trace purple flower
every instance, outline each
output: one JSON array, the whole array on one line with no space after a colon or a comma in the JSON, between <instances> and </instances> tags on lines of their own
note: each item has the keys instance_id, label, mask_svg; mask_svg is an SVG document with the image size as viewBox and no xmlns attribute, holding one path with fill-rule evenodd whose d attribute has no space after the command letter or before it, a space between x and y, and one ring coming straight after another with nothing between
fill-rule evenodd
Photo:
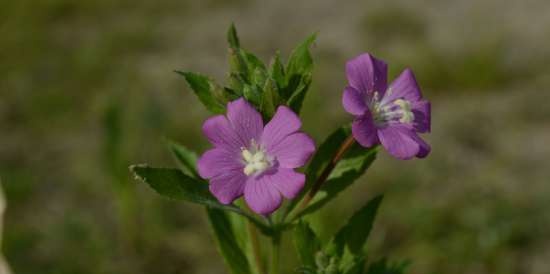
<instances>
[{"instance_id":1,"label":"purple flower","mask_svg":"<svg viewBox=\"0 0 550 274\"><path fill-rule=\"evenodd\" d=\"M203 131L214 147L203 154L197 163L200 176L210 180L210 191L222 204L229 204L244 194L244 198L249 207L257 213L267 215L276 210L282 203L282 197L290 199L294 198L304 186L305 178L303 174L295 172L294 169L303 166L315 150L314 141L307 135L298 131L302 125L299 118L292 110L285 106L279 106L272 120L264 126L261 115L247 102L241 98L227 104L227 116L219 115L208 119L203 125Z\"/></svg>"},{"instance_id":2,"label":"purple flower","mask_svg":"<svg viewBox=\"0 0 550 274\"><path fill-rule=\"evenodd\" d=\"M349 85L345 89L343 93L343 105L346 111L356 116L352 126L352 133L357 142L365 147L369 147L380 144L393 156L400 159L410 159L416 156L420 158L426 157L430 151L430 146L419 137L417 133L430 132L430 103L423 99L419 87L411 70L406 68L398 78L393 81L388 88L387 81L387 64L383 61L375 58L367 53L365 53L347 62L346 67L346 72Z\"/></svg>"}]
</instances>

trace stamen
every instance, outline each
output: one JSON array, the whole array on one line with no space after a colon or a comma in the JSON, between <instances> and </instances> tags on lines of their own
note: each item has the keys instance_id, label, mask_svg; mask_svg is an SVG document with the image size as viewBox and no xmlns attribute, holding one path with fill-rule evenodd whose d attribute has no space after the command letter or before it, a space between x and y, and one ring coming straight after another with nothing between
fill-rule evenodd
<instances>
[{"instance_id":1,"label":"stamen","mask_svg":"<svg viewBox=\"0 0 550 274\"><path fill-rule=\"evenodd\" d=\"M255 140L251 140L251 145L249 149L243 149L241 154L244 162L245 166L243 170L244 174L248 176L261 173L267 169L271 166L271 160L262 147L257 144Z\"/></svg>"}]
</instances>

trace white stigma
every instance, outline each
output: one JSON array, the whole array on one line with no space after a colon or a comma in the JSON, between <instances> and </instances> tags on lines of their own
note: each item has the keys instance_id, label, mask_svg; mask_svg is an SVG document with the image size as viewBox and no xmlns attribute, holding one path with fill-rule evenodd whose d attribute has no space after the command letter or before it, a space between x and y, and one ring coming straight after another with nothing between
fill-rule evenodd
<instances>
[{"instance_id":1,"label":"white stigma","mask_svg":"<svg viewBox=\"0 0 550 274\"><path fill-rule=\"evenodd\" d=\"M266 170L271 166L271 162L269 157L264 151L264 150L257 145L253 139L251 148L247 149L243 148L241 153L245 166L243 170L244 174L248 176L255 174L259 174Z\"/></svg>"},{"instance_id":2,"label":"white stigma","mask_svg":"<svg viewBox=\"0 0 550 274\"><path fill-rule=\"evenodd\" d=\"M402 99L397 99L392 102L388 102L386 98L392 93L391 87L385 92L384 98L380 99L377 91L373 92L373 95L368 103L369 107L373 112L373 116L375 123L380 124L385 124L394 121L398 121L401 123L412 123L414 120L414 114L412 111L411 105L409 101Z\"/></svg>"},{"instance_id":3,"label":"white stigma","mask_svg":"<svg viewBox=\"0 0 550 274\"><path fill-rule=\"evenodd\" d=\"M397 100L393 102L400 107L402 116L399 120L400 122L405 123L410 123L415 120L414 119L414 115L411 109L411 107L410 102L402 99L397 99Z\"/></svg>"}]
</instances>

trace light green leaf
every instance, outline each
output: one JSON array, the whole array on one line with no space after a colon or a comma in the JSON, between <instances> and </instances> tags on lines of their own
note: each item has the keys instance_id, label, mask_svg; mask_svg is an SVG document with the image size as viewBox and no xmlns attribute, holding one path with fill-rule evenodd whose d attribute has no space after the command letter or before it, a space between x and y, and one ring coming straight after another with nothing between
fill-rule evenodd
<instances>
[{"instance_id":1,"label":"light green leaf","mask_svg":"<svg viewBox=\"0 0 550 274\"><path fill-rule=\"evenodd\" d=\"M363 248L372 228L375 217L383 196L380 195L372 199L363 207L356 212L354 214L349 220L347 224L339 230L332 240L327 249L327 253L333 255L340 257L343 255L345 247L352 255L359 256L363 255Z\"/></svg>"},{"instance_id":2,"label":"light green leaf","mask_svg":"<svg viewBox=\"0 0 550 274\"><path fill-rule=\"evenodd\" d=\"M296 48L292 52L286 68L286 84L281 93L282 97L286 99L289 106L297 113L299 113L304 99L311 82L313 66L313 60L309 50L316 38L316 34L314 34L309 37Z\"/></svg>"},{"instance_id":3,"label":"light green leaf","mask_svg":"<svg viewBox=\"0 0 550 274\"><path fill-rule=\"evenodd\" d=\"M240 48L240 44L236 29L234 24L232 23L229 28L227 35L227 39L229 44L231 48Z\"/></svg>"},{"instance_id":4,"label":"light green leaf","mask_svg":"<svg viewBox=\"0 0 550 274\"><path fill-rule=\"evenodd\" d=\"M307 222L301 220L294 229L294 243L300 259L303 265L307 267L316 267L315 257L320 250L320 241L316 235Z\"/></svg>"},{"instance_id":5,"label":"light green leaf","mask_svg":"<svg viewBox=\"0 0 550 274\"><path fill-rule=\"evenodd\" d=\"M166 142L173 155L181 166L182 166L182 170L185 174L194 178L200 178L196 169L197 156L196 153L177 143L173 141L167 140Z\"/></svg>"},{"instance_id":6,"label":"light green leaf","mask_svg":"<svg viewBox=\"0 0 550 274\"><path fill-rule=\"evenodd\" d=\"M223 89L218 86L210 79L206 76L196 73L190 72L174 71L177 73L185 77L186 81L202 103L210 111L214 113L225 113L225 105L226 101L224 99Z\"/></svg>"},{"instance_id":7,"label":"light green leaf","mask_svg":"<svg viewBox=\"0 0 550 274\"><path fill-rule=\"evenodd\" d=\"M237 242L233 229L233 227L226 213L218 209L207 208L207 214L217 242L219 250L230 270L231 274L247 274L251 273L249 263L245 254Z\"/></svg>"}]
</instances>

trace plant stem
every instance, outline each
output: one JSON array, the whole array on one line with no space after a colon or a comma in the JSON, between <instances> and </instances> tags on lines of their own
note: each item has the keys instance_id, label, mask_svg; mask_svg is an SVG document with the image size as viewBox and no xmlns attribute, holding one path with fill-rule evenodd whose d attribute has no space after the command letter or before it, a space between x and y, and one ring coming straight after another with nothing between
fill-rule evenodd
<instances>
[{"instance_id":1,"label":"plant stem","mask_svg":"<svg viewBox=\"0 0 550 274\"><path fill-rule=\"evenodd\" d=\"M326 180L339 161L341 160L343 156L352 146L355 142L354 136L350 134L342 143L337 151L334 156L325 168L310 190L306 195L302 201L299 207L299 212L303 211L311 201L316 194L320 189L322 185Z\"/></svg>"},{"instance_id":2,"label":"plant stem","mask_svg":"<svg viewBox=\"0 0 550 274\"><path fill-rule=\"evenodd\" d=\"M280 250L281 234L282 233L278 232L271 237L271 262L269 274L279 274L279 262Z\"/></svg>"},{"instance_id":3,"label":"plant stem","mask_svg":"<svg viewBox=\"0 0 550 274\"><path fill-rule=\"evenodd\" d=\"M258 234L256 226L250 221L247 221L247 226L249 233L252 249L253 254L256 266L259 274L265 274L265 270L261 257L261 252L259 243L258 238Z\"/></svg>"}]
</instances>

